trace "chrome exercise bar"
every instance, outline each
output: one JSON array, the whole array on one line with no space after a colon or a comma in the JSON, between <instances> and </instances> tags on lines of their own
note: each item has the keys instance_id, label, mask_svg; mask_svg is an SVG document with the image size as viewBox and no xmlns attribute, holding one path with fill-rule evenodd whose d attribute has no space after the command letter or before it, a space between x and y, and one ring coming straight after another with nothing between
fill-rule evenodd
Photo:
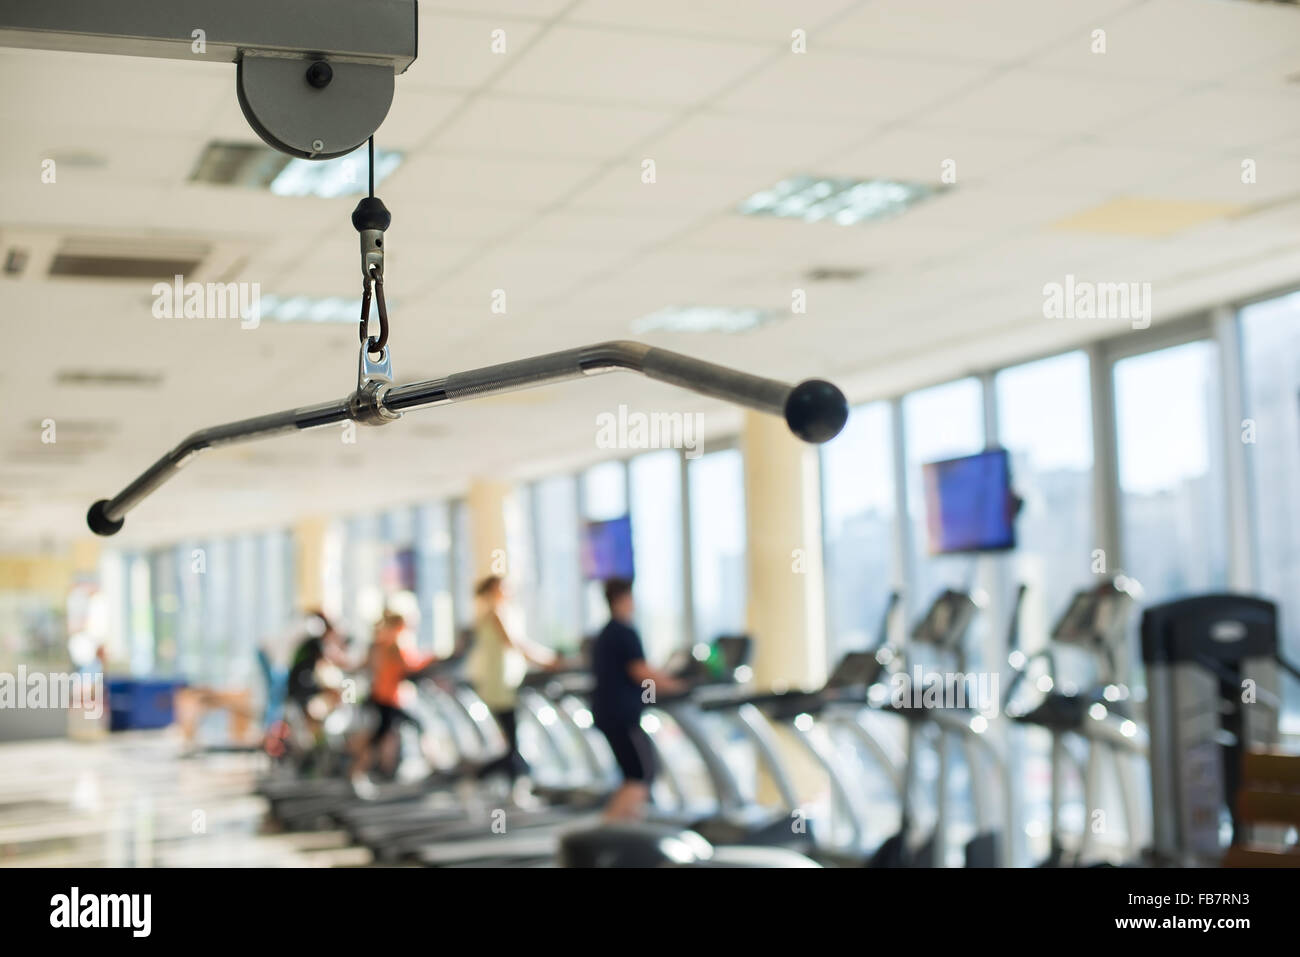
<instances>
[{"instance_id":1,"label":"chrome exercise bar","mask_svg":"<svg viewBox=\"0 0 1300 957\"><path fill-rule=\"evenodd\" d=\"M387 379L387 354L378 364L363 352L357 390L344 399L210 427L193 433L151 466L113 498L97 501L88 511L87 524L97 535L113 535L122 528L125 515L204 449L351 420L367 424L385 424L408 410L493 395L615 370L625 370L766 413L783 415L794 434L807 442L822 443L838 434L847 419L847 402L838 387L814 378L793 386L644 344L622 340L562 351L395 387Z\"/></svg>"}]
</instances>

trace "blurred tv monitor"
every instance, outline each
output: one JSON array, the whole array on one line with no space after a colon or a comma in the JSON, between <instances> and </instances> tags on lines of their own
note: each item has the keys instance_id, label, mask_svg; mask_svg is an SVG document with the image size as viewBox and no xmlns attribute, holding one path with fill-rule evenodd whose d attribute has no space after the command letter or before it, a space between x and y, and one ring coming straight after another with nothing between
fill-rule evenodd
<instances>
[{"instance_id":1,"label":"blurred tv monitor","mask_svg":"<svg viewBox=\"0 0 1300 957\"><path fill-rule=\"evenodd\" d=\"M933 555L1007 550L1015 548L1015 519L1018 502L1011 486L1009 455L1005 449L990 449L978 454L925 464L923 468L929 553Z\"/></svg>"},{"instance_id":2,"label":"blurred tv monitor","mask_svg":"<svg viewBox=\"0 0 1300 957\"><path fill-rule=\"evenodd\" d=\"M581 543L581 560L584 577L588 580L607 580L613 578L633 579L634 575L631 523L629 515L610 520L589 522L584 527Z\"/></svg>"}]
</instances>

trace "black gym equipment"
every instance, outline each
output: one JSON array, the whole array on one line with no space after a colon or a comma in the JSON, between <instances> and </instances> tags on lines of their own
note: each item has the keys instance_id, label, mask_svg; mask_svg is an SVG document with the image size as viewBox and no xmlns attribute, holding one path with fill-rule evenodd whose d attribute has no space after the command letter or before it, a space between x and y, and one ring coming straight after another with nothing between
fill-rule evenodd
<instances>
[{"instance_id":1,"label":"black gym equipment","mask_svg":"<svg viewBox=\"0 0 1300 957\"><path fill-rule=\"evenodd\" d=\"M1147 710L1150 736L1152 802L1155 809L1152 862L1162 866L1215 866L1223 859L1225 831L1232 831L1232 842L1242 841L1244 826L1237 818L1236 803L1242 760L1247 750L1272 748L1279 742L1280 684L1281 672L1300 680L1300 669L1279 654L1278 609L1272 601L1241 594L1210 594L1181 599L1147 608L1141 621L1141 643L1148 690Z\"/></svg>"}]
</instances>

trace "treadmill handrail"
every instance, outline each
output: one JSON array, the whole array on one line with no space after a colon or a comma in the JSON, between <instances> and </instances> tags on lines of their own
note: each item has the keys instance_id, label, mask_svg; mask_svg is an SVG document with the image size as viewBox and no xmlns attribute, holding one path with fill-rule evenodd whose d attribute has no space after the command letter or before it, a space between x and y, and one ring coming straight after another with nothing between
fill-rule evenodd
<instances>
[{"instance_id":1,"label":"treadmill handrail","mask_svg":"<svg viewBox=\"0 0 1300 957\"><path fill-rule=\"evenodd\" d=\"M812 378L793 386L631 340L616 340L498 364L400 386L361 387L344 399L231 422L196 431L156 461L114 497L96 502L86 516L91 530L102 537L120 532L126 514L206 448L352 420L368 424L384 424L408 410L508 392L615 370L631 371L708 396L732 402L761 412L783 415L792 431L807 442L822 443L838 434L847 419L847 401L838 388L826 381Z\"/></svg>"}]
</instances>

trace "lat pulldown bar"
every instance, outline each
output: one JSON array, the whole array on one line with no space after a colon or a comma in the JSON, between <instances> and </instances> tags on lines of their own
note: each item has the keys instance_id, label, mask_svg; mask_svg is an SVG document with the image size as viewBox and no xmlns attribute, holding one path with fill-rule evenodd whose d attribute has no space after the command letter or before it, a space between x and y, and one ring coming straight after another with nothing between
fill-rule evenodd
<instances>
[{"instance_id":1,"label":"lat pulldown bar","mask_svg":"<svg viewBox=\"0 0 1300 957\"><path fill-rule=\"evenodd\" d=\"M393 388L387 348L374 361L363 345L357 391L343 399L219 425L194 432L147 469L113 498L96 501L86 516L91 531L102 536L115 535L123 526L125 515L201 451L213 447L350 420L378 426L399 417L406 410L499 394L621 369L770 414L782 414L794 434L807 442L822 443L838 435L848 416L847 402L839 389L827 381L812 378L794 386L632 341L620 340L523 359Z\"/></svg>"}]
</instances>

